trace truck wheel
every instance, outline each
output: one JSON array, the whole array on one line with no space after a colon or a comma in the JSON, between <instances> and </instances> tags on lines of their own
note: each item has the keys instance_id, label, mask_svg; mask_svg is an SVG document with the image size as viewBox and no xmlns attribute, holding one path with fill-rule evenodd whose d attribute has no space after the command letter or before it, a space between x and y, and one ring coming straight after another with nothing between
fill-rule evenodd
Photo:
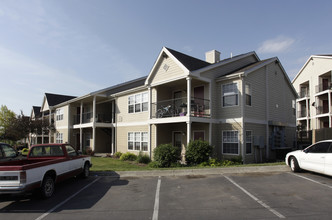
<instances>
[{"instance_id":1,"label":"truck wheel","mask_svg":"<svg viewBox=\"0 0 332 220\"><path fill-rule=\"evenodd\" d=\"M85 163L83 170L82 175L83 178L87 178L88 177L90 173L89 169L90 169L89 163Z\"/></svg>"},{"instance_id":2,"label":"truck wheel","mask_svg":"<svg viewBox=\"0 0 332 220\"><path fill-rule=\"evenodd\" d=\"M51 197L53 195L55 188L55 184L54 179L50 176L45 176L42 183L41 189L41 193L42 197L46 199Z\"/></svg>"}]
</instances>

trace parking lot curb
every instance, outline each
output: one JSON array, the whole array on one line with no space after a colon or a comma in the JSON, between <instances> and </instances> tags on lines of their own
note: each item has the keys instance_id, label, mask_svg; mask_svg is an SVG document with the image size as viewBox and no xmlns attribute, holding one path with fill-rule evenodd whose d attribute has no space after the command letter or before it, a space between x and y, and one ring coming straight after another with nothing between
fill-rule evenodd
<instances>
[{"instance_id":1,"label":"parking lot curb","mask_svg":"<svg viewBox=\"0 0 332 220\"><path fill-rule=\"evenodd\" d=\"M268 173L281 172L285 172L289 171L289 167L285 165L277 165L275 166L263 166L241 167L237 167L215 168L193 169L185 169L163 170L139 171L91 171L90 174L92 176L101 176L122 177L145 177L168 176L183 176L206 175L212 175L233 174L256 173Z\"/></svg>"}]
</instances>

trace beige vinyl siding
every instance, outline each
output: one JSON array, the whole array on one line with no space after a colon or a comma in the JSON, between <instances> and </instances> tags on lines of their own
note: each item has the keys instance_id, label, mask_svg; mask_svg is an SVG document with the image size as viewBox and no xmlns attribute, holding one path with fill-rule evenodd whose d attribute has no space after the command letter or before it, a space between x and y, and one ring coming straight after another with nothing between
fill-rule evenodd
<instances>
[{"instance_id":1,"label":"beige vinyl siding","mask_svg":"<svg viewBox=\"0 0 332 220\"><path fill-rule=\"evenodd\" d=\"M292 100L295 100L296 98L295 94L291 91L293 91L279 65L274 62L267 66L268 81L269 107L269 116L268 120L276 121L289 124L290 123L295 125L296 117L293 113L292 104Z\"/></svg>"},{"instance_id":2,"label":"beige vinyl siding","mask_svg":"<svg viewBox=\"0 0 332 220\"><path fill-rule=\"evenodd\" d=\"M156 67L156 69L152 76L150 80L150 84L152 85L161 83L167 81L171 81L174 79L176 79L182 76L186 76L186 73L170 58L164 58ZM167 70L163 69L165 65L169 66Z\"/></svg>"},{"instance_id":3,"label":"beige vinyl siding","mask_svg":"<svg viewBox=\"0 0 332 220\"><path fill-rule=\"evenodd\" d=\"M218 94L217 97L219 97L219 101L218 99L216 103L217 105L216 117L220 119L240 118L242 117L241 109L242 101L241 92L242 94L242 81L240 80L226 80L218 83L216 87L216 93ZM229 83L237 83L238 91L239 89L238 98L238 105L236 106L231 106L223 107L223 96L222 89L223 85L227 84L231 84Z\"/></svg>"},{"instance_id":4,"label":"beige vinyl siding","mask_svg":"<svg viewBox=\"0 0 332 220\"><path fill-rule=\"evenodd\" d=\"M266 120L266 82L265 67L263 67L254 72L248 74L245 78L244 84L245 83L250 85L251 93L251 106L247 106L245 103L245 115L243 115L247 118L253 119ZM245 90L243 94L245 97Z\"/></svg>"},{"instance_id":5,"label":"beige vinyl siding","mask_svg":"<svg viewBox=\"0 0 332 220\"><path fill-rule=\"evenodd\" d=\"M117 107L116 109L117 121L118 123L125 122L133 122L146 121L149 119L149 115L148 111L140 112L128 113L128 97L132 95L139 94L147 92L148 94L148 89L144 90L133 93L127 95L121 96L116 99L116 103Z\"/></svg>"},{"instance_id":6,"label":"beige vinyl siding","mask_svg":"<svg viewBox=\"0 0 332 220\"><path fill-rule=\"evenodd\" d=\"M118 127L117 130L116 134L117 144L117 152L121 152L124 153L126 152L139 153L139 151L132 150L128 150L128 132L149 132L148 124L143 126L130 126ZM148 136L150 135L149 133ZM147 153L146 151L145 153Z\"/></svg>"},{"instance_id":7,"label":"beige vinyl siding","mask_svg":"<svg viewBox=\"0 0 332 220\"><path fill-rule=\"evenodd\" d=\"M63 143L70 143L71 139L70 141L69 130L70 129L57 129L57 131L58 132L54 133L54 144L56 141L56 133L62 133L63 135Z\"/></svg>"},{"instance_id":8,"label":"beige vinyl siding","mask_svg":"<svg viewBox=\"0 0 332 220\"><path fill-rule=\"evenodd\" d=\"M56 127L69 127L69 126L72 122L69 121L72 117L69 110L69 106L68 105L57 109L61 109L63 113L63 119L58 121L56 119L56 112L55 110L55 114L54 118Z\"/></svg>"}]
</instances>

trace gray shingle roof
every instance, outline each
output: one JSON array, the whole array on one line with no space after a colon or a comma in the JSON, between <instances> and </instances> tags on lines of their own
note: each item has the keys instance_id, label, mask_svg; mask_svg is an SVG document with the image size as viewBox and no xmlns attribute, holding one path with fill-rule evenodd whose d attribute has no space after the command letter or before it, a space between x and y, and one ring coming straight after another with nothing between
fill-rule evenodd
<instances>
[{"instance_id":1,"label":"gray shingle roof","mask_svg":"<svg viewBox=\"0 0 332 220\"><path fill-rule=\"evenodd\" d=\"M54 106L63 102L65 102L71 99L76 98L75 96L62 95L58 94L45 93L46 98L49 106Z\"/></svg>"}]
</instances>

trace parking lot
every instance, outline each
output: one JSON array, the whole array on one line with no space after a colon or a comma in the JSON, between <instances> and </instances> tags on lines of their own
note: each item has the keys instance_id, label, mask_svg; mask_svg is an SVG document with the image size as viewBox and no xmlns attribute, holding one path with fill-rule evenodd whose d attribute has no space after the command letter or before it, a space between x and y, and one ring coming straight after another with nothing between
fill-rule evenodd
<instances>
[{"instance_id":1,"label":"parking lot","mask_svg":"<svg viewBox=\"0 0 332 220\"><path fill-rule=\"evenodd\" d=\"M35 194L30 194L23 196L0 196L0 219L29 219L33 220L50 219L163 219L280 219L331 219L332 211L331 207L332 201L332 178L325 176L307 172L296 174L288 172L274 172L269 173L222 174L218 175L198 175L167 177L134 177L122 178L106 176L91 176L87 179L72 179L57 185L55 197L48 200L42 200Z\"/></svg>"}]
</instances>

